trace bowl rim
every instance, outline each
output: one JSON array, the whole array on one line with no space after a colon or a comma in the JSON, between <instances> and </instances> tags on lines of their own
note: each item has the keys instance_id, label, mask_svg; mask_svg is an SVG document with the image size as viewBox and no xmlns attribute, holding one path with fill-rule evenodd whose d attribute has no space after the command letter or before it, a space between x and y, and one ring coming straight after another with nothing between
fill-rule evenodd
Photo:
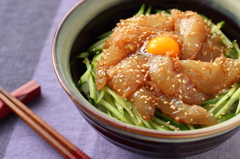
<instances>
[{"instance_id":1,"label":"bowl rim","mask_svg":"<svg viewBox=\"0 0 240 159\"><path fill-rule=\"evenodd\" d=\"M79 8L83 3L88 0L84 0L77 3L64 17L58 26L54 34L52 45L52 52L51 50L52 58L52 62L55 74L60 84L64 90L77 106L82 111L86 114L86 113L96 119L114 128L114 127L123 132L130 133L138 135L152 138L177 139L184 139L209 138L218 134L222 134L236 128L240 125L240 114L222 123L208 127L194 130L180 131L162 131L143 128L128 124L122 122L115 119L109 117L102 112L98 110L94 109L95 108L92 104L83 102L74 92L71 87L64 78L61 71L61 67L59 65L57 57L58 52L57 51L57 44L59 39L59 35L62 30L66 22L75 10Z\"/></svg>"}]
</instances>

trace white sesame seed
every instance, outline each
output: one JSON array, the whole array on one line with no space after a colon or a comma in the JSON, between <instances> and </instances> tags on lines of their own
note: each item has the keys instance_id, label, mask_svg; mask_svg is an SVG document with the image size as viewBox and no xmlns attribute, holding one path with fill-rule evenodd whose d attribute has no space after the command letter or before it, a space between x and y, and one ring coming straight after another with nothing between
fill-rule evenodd
<instances>
[{"instance_id":1,"label":"white sesame seed","mask_svg":"<svg viewBox=\"0 0 240 159\"><path fill-rule=\"evenodd\" d=\"M168 102L166 101L162 102L165 104L168 104Z\"/></svg>"}]
</instances>

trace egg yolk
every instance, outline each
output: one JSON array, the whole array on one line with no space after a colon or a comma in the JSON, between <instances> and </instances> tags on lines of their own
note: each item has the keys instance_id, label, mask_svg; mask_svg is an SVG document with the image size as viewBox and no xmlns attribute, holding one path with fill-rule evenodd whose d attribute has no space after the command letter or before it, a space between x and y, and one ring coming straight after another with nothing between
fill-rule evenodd
<instances>
[{"instance_id":1,"label":"egg yolk","mask_svg":"<svg viewBox=\"0 0 240 159\"><path fill-rule=\"evenodd\" d=\"M174 57L178 56L180 52L179 46L177 42L173 39L169 37L161 36L157 37L156 37L150 40L147 45L147 52L152 54L161 55L168 55Z\"/></svg>"}]
</instances>

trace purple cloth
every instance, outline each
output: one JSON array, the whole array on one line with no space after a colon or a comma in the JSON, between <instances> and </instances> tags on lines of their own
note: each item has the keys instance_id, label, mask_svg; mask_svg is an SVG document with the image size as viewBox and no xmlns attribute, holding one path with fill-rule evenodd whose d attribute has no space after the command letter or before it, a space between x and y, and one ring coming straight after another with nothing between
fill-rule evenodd
<instances>
[{"instance_id":1,"label":"purple cloth","mask_svg":"<svg viewBox=\"0 0 240 159\"><path fill-rule=\"evenodd\" d=\"M69 140L92 158L97 159L136 159L134 158L143 159L150 159L124 150L112 144L104 139L92 129L88 123L83 119L76 108L73 103L61 87L54 73L51 60L51 46L54 33L56 28L64 16L79 0L68 0L61 2L59 9L52 24L48 37L44 45L33 79L40 83L42 90L42 96L37 100L30 103L30 106L33 111L47 122ZM15 126L5 152L3 159L55 159L62 158L60 154L56 151L26 124L20 119L18 119ZM240 132L239 132L225 143L218 147L208 152L192 157L187 157L187 159L198 159L202 158L209 159L236 159L240 158L240 151L238 150L240 146Z\"/></svg>"}]
</instances>

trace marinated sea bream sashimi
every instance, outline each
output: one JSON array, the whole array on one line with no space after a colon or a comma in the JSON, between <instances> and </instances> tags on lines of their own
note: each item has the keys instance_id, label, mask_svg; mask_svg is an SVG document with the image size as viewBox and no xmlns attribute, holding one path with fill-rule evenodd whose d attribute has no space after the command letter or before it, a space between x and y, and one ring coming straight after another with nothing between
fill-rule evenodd
<instances>
[{"instance_id":1,"label":"marinated sea bream sashimi","mask_svg":"<svg viewBox=\"0 0 240 159\"><path fill-rule=\"evenodd\" d=\"M173 9L168 17L166 14L159 14L135 16L120 21L105 44L102 58L98 61L96 69L96 85L98 90L101 90L104 86L108 86L119 95L129 100L144 120L150 120L154 115L156 109L158 109L163 113L181 123L193 124L212 125L218 122L216 118L208 113L203 107L199 106L207 100L213 97L220 91L227 88L240 81L240 61L225 57L224 54L229 48L222 45L220 36L215 34L211 34L209 25L198 13L191 11L183 12Z\"/></svg>"}]
</instances>

